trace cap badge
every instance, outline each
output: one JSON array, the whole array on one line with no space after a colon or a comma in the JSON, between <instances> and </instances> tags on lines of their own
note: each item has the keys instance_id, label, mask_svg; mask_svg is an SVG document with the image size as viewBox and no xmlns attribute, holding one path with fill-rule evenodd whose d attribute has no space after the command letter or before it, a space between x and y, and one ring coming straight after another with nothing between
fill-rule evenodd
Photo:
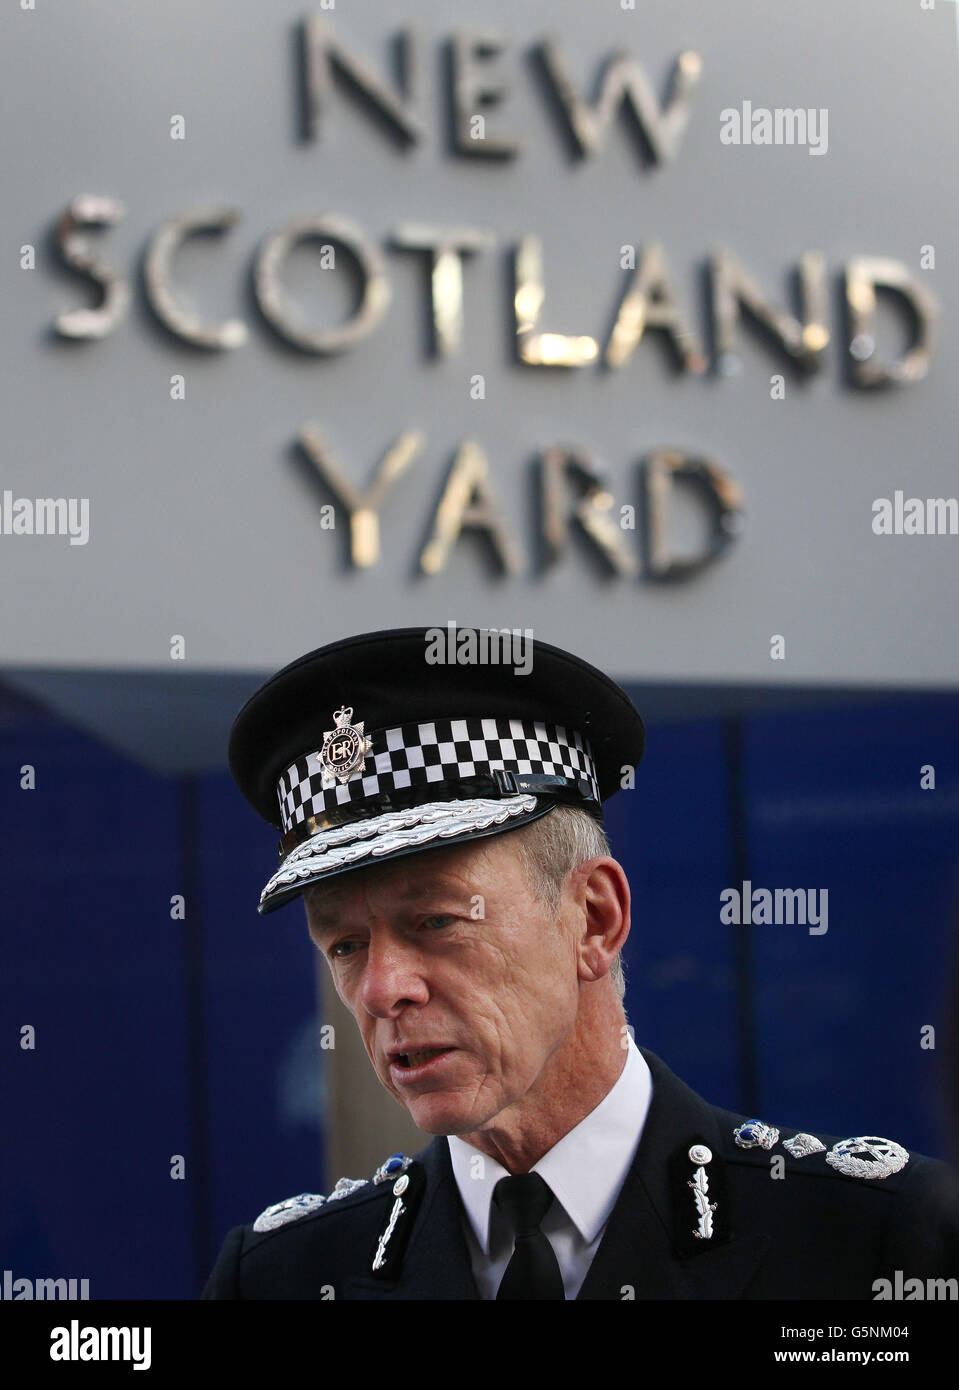
<instances>
[{"instance_id":1,"label":"cap badge","mask_svg":"<svg viewBox=\"0 0 959 1390\"><path fill-rule=\"evenodd\" d=\"M325 731L323 745L317 756L322 774L322 785L324 789L333 788L337 781L344 785L356 771L363 772L366 755L371 752L372 741L364 736L364 722L351 723L353 712L352 707L341 706L333 715L336 725L335 730Z\"/></svg>"}]
</instances>

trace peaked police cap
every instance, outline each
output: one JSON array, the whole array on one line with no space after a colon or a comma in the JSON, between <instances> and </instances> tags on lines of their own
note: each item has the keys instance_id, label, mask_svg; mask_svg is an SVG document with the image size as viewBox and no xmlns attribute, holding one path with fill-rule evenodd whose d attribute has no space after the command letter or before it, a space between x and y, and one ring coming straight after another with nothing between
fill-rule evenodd
<instances>
[{"instance_id":1,"label":"peaked police cap","mask_svg":"<svg viewBox=\"0 0 959 1390\"><path fill-rule=\"evenodd\" d=\"M280 865L263 890L259 910L267 913L293 899L313 882L401 856L508 831L542 817L559 804L575 805L601 820L603 802L620 789L623 767L635 768L643 757L644 724L626 693L604 673L569 652L511 630L457 628L450 624L439 628L412 627L361 634L329 644L295 660L261 686L240 710L229 737L229 764L237 786L259 814L280 831Z\"/></svg>"}]
</instances>

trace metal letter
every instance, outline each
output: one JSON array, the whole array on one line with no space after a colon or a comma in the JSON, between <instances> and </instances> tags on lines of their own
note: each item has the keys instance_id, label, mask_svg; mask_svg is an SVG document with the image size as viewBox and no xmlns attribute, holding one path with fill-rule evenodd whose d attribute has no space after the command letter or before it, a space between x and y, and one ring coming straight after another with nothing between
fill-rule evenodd
<instances>
[{"instance_id":1,"label":"metal letter","mask_svg":"<svg viewBox=\"0 0 959 1390\"><path fill-rule=\"evenodd\" d=\"M385 264L377 249L364 239L360 230L352 221L330 215L292 222L264 241L257 256L254 275L255 294L261 311L280 336L307 353L334 354L353 346L371 331L383 317L390 302L390 289ZM342 243L353 257L359 271L362 290L359 305L352 317L338 328L324 332L311 328L290 305L280 280L281 266L298 242L309 238Z\"/></svg>"},{"instance_id":2,"label":"metal letter","mask_svg":"<svg viewBox=\"0 0 959 1390\"><path fill-rule=\"evenodd\" d=\"M424 574L436 574L444 568L451 550L464 528L482 531L487 535L501 569L510 576L520 573L520 556L501 519L498 506L489 488L487 460L479 446L471 441L464 441L455 455L447 483L436 512L433 534L421 553L420 568Z\"/></svg>"},{"instance_id":3,"label":"metal letter","mask_svg":"<svg viewBox=\"0 0 959 1390\"><path fill-rule=\"evenodd\" d=\"M387 492L394 482L407 468L423 443L423 435L417 431L405 431L386 452L377 469L372 482L361 495L344 476L333 458L331 451L316 426L307 423L301 431L298 442L312 465L349 514L351 533L351 561L357 567L369 567L379 559L379 522L378 513Z\"/></svg>"},{"instance_id":4,"label":"metal letter","mask_svg":"<svg viewBox=\"0 0 959 1390\"><path fill-rule=\"evenodd\" d=\"M571 513L599 549L608 566L618 575L632 577L638 573L638 563L626 544L624 534L612 515L615 500L593 465L591 457L583 451L554 446L544 452L541 459L541 511L543 523L543 536L549 561L554 562L566 547L568 540L566 505L571 483L580 495Z\"/></svg>"},{"instance_id":5,"label":"metal letter","mask_svg":"<svg viewBox=\"0 0 959 1390\"><path fill-rule=\"evenodd\" d=\"M724 553L743 527L741 487L718 465L706 459L695 458L674 450L660 450L650 455L644 466L642 476L646 549L646 571L651 578L669 580L686 577L700 570ZM669 542L669 501L674 481L683 477L699 488L710 504L713 515L713 528L709 546L704 554L679 560L672 558Z\"/></svg>"},{"instance_id":6,"label":"metal letter","mask_svg":"<svg viewBox=\"0 0 959 1390\"><path fill-rule=\"evenodd\" d=\"M453 143L457 153L474 156L498 158L513 158L522 148L521 142L494 138L472 138L471 125L481 106L497 104L503 95L503 88L490 85L489 77L482 69L482 60L500 55L506 41L492 33L473 34L455 33L450 42L451 99L453 114Z\"/></svg>"},{"instance_id":7,"label":"metal letter","mask_svg":"<svg viewBox=\"0 0 959 1390\"><path fill-rule=\"evenodd\" d=\"M676 304L661 245L655 242L642 255L624 295L605 351L605 361L608 366L619 367L628 361L647 328L657 328L666 331L680 367L697 375L706 372L708 361L699 340Z\"/></svg>"},{"instance_id":8,"label":"metal letter","mask_svg":"<svg viewBox=\"0 0 959 1390\"><path fill-rule=\"evenodd\" d=\"M77 309L58 315L54 323L55 331L62 336L79 339L102 338L110 334L120 323L129 306L130 293L127 281L93 253L79 229L84 226L112 225L125 217L125 208L120 201L104 196L86 194L75 197L66 208L57 226L55 235L61 257L66 264L94 281L102 292L102 303L96 308Z\"/></svg>"},{"instance_id":9,"label":"metal letter","mask_svg":"<svg viewBox=\"0 0 959 1390\"><path fill-rule=\"evenodd\" d=\"M540 238L530 235L522 238L516 250L514 261L515 278L514 307L519 360L528 365L545 366L581 367L595 361L598 355L598 343L591 337L536 332L545 296L542 280L542 247Z\"/></svg>"},{"instance_id":10,"label":"metal letter","mask_svg":"<svg viewBox=\"0 0 959 1390\"><path fill-rule=\"evenodd\" d=\"M444 230L420 224L405 224L396 229L392 238L393 244L402 249L431 252L430 270L431 311L434 353L445 358L461 346L463 322L463 285L462 260L465 255L489 249L494 243L492 235L472 228L456 228Z\"/></svg>"},{"instance_id":11,"label":"metal letter","mask_svg":"<svg viewBox=\"0 0 959 1390\"><path fill-rule=\"evenodd\" d=\"M727 375L739 368L736 334L741 306L748 310L753 319L775 338L787 355L809 374L819 369L829 337L828 330L823 320L825 304L824 277L824 261L820 253L806 253L799 260L800 293L804 318L802 322L769 301L755 282L728 252L717 252L710 258L711 307L719 370Z\"/></svg>"},{"instance_id":12,"label":"metal letter","mask_svg":"<svg viewBox=\"0 0 959 1390\"><path fill-rule=\"evenodd\" d=\"M846 298L849 322L850 372L855 385L865 388L915 382L926 375L935 338L938 307L935 298L908 271L902 263L891 259L859 257L848 261L845 272ZM877 286L894 291L905 299L914 316L916 337L913 346L899 358L887 363L875 361L874 318Z\"/></svg>"},{"instance_id":13,"label":"metal letter","mask_svg":"<svg viewBox=\"0 0 959 1390\"><path fill-rule=\"evenodd\" d=\"M692 50L685 50L676 60L671 79L669 95L665 108L660 110L650 84L642 68L630 54L621 51L610 56L603 72L598 95L590 107L576 91L556 45L547 40L540 45L538 54L566 119L577 152L582 156L596 154L614 112L620 104L627 104L640 128L655 162L665 163L675 158L691 113L688 99L702 72L702 58Z\"/></svg>"},{"instance_id":14,"label":"metal letter","mask_svg":"<svg viewBox=\"0 0 959 1390\"><path fill-rule=\"evenodd\" d=\"M232 349L245 345L248 335L247 328L240 320L232 319L219 324L206 322L197 315L179 304L173 287L172 262L179 247L191 235L203 232L219 233L229 229L239 220L240 214L234 209L215 207L173 219L160 227L150 241L146 255L144 272L146 297L157 318L175 335L196 346L216 350Z\"/></svg>"},{"instance_id":15,"label":"metal letter","mask_svg":"<svg viewBox=\"0 0 959 1390\"><path fill-rule=\"evenodd\" d=\"M422 125L411 109L417 66L417 38L414 28L402 29L397 38L398 62L402 98L396 97L379 79L366 61L350 53L337 39L331 26L319 15L313 14L304 21L303 34L307 135L310 140L315 140L319 132L321 116L329 101L331 70L335 67L388 124L396 136L405 143L415 145L422 137Z\"/></svg>"}]
</instances>

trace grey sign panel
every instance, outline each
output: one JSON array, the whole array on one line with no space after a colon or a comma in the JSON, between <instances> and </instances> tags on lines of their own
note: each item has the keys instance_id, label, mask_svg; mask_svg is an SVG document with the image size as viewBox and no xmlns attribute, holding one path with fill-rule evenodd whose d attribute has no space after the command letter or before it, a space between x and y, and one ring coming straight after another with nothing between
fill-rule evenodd
<instances>
[{"instance_id":1,"label":"grey sign panel","mask_svg":"<svg viewBox=\"0 0 959 1390\"><path fill-rule=\"evenodd\" d=\"M340 4L215 0L147 6L51 1L0 16L0 65L9 110L2 217L4 452L0 489L1 656L7 667L161 670L255 671L353 631L419 622L518 628L569 646L627 680L938 686L957 681L954 393L957 95L955 7L886 0L636 4ZM703 564L669 578L670 565L714 552Z\"/></svg>"}]
</instances>

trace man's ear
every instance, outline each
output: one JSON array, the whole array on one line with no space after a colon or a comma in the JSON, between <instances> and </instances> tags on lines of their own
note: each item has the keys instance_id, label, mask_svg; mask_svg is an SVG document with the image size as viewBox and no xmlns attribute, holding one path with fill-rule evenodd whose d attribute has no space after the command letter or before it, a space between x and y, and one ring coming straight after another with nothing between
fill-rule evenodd
<instances>
[{"instance_id":1,"label":"man's ear","mask_svg":"<svg viewBox=\"0 0 959 1390\"><path fill-rule=\"evenodd\" d=\"M629 933L631 896L627 876L619 862L607 855L587 860L575 870L577 899L582 905L583 918L578 950L580 978L591 981L598 980L608 973L614 961L624 945Z\"/></svg>"}]
</instances>

